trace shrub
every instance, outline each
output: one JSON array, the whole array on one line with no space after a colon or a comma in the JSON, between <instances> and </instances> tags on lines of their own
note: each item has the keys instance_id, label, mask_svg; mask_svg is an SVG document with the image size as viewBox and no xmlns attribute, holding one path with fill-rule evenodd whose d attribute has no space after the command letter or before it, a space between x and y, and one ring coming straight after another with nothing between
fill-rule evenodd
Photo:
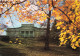
<instances>
[{"instance_id":1,"label":"shrub","mask_svg":"<svg viewBox=\"0 0 80 56\"><path fill-rule=\"evenodd\" d=\"M2 38L1 36L1 41L7 42L11 41L10 40L9 36L3 36Z\"/></svg>"}]
</instances>

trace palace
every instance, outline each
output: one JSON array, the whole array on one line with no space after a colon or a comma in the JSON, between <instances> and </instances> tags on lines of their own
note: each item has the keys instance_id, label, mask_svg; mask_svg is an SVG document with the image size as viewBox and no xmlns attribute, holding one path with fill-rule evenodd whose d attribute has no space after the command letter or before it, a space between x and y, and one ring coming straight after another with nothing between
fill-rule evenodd
<instances>
[{"instance_id":1,"label":"palace","mask_svg":"<svg viewBox=\"0 0 80 56\"><path fill-rule=\"evenodd\" d=\"M12 37L38 37L42 36L46 34L46 28L40 28L34 27L34 24L22 24L22 26L18 28L7 28L7 32L6 30L7 34L7 36Z\"/></svg>"}]
</instances>

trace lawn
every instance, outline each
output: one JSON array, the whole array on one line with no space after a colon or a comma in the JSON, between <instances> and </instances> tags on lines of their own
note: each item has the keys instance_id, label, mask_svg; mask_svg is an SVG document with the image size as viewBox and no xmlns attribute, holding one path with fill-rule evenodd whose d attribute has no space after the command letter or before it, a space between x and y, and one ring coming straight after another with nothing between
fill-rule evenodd
<instances>
[{"instance_id":1,"label":"lawn","mask_svg":"<svg viewBox=\"0 0 80 56\"><path fill-rule=\"evenodd\" d=\"M16 44L12 43L12 44L0 41L0 56L80 56L79 49L78 51L74 51L74 50L64 47L59 47L58 45L50 43L50 49L52 50L45 51L44 48L44 43L42 42L31 39L20 39L23 40L22 44Z\"/></svg>"}]
</instances>

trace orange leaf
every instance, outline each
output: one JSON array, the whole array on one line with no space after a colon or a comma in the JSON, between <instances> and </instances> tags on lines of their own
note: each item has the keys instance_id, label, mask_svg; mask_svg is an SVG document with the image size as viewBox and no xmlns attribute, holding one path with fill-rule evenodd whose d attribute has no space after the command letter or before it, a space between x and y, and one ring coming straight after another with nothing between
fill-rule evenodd
<instances>
[{"instance_id":1,"label":"orange leaf","mask_svg":"<svg viewBox=\"0 0 80 56\"><path fill-rule=\"evenodd\" d=\"M8 22L5 23L8 24Z\"/></svg>"},{"instance_id":2,"label":"orange leaf","mask_svg":"<svg viewBox=\"0 0 80 56\"><path fill-rule=\"evenodd\" d=\"M4 18L7 18L5 15Z\"/></svg>"}]
</instances>

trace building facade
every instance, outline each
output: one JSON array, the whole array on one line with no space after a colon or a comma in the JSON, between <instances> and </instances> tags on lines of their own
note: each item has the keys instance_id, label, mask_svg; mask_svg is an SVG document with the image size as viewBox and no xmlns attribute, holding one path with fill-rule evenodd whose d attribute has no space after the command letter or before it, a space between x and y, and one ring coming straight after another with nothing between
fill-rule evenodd
<instances>
[{"instance_id":1,"label":"building facade","mask_svg":"<svg viewBox=\"0 0 80 56\"><path fill-rule=\"evenodd\" d=\"M46 28L38 28L33 26L35 25L31 24L22 24L22 26L18 28L7 28L7 29L6 33L7 31L7 36L12 37L38 37L42 36L46 34Z\"/></svg>"}]
</instances>

